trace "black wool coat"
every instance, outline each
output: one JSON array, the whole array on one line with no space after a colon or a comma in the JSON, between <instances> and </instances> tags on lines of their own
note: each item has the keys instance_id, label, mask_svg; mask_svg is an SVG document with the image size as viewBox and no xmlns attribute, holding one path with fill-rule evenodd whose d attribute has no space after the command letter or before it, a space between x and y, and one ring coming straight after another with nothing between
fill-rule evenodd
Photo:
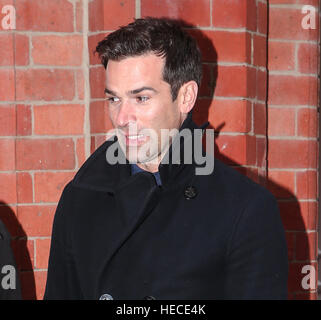
<instances>
[{"instance_id":1,"label":"black wool coat","mask_svg":"<svg viewBox=\"0 0 321 320\"><path fill-rule=\"evenodd\" d=\"M105 151L115 142L108 140L94 152L64 189L55 214L50 253L45 299L98 299L102 298L119 300L136 299L286 299L288 270L286 239L276 201L270 192L216 159L213 173L209 175L195 175L195 164L160 164L159 169L162 185L158 187L152 173L144 172L131 175L130 164L107 164ZM189 116L180 128L197 128Z\"/></svg>"},{"instance_id":2,"label":"black wool coat","mask_svg":"<svg viewBox=\"0 0 321 320\"><path fill-rule=\"evenodd\" d=\"M16 265L11 246L11 236L7 229L0 219L0 300L21 300L21 289L19 275Z\"/></svg>"}]
</instances>

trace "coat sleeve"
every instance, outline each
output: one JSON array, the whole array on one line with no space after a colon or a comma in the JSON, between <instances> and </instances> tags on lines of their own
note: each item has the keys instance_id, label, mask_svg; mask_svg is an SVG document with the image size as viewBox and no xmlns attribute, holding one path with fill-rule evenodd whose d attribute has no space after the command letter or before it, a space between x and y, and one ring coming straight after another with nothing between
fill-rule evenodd
<instances>
[{"instance_id":1,"label":"coat sleeve","mask_svg":"<svg viewBox=\"0 0 321 320\"><path fill-rule=\"evenodd\" d=\"M224 298L229 299L287 299L288 259L287 248L284 229L282 224L276 199L270 193L266 191L251 199L235 223L228 247L226 261L226 276Z\"/></svg>"},{"instance_id":2,"label":"coat sleeve","mask_svg":"<svg viewBox=\"0 0 321 320\"><path fill-rule=\"evenodd\" d=\"M45 300L52 300L56 299L67 300L71 299L76 300L83 299L73 256L72 247L72 218L73 214L72 209L72 189L71 182L69 182L64 189L60 199L56 210L53 224L49 260L46 287L44 297Z\"/></svg>"},{"instance_id":3,"label":"coat sleeve","mask_svg":"<svg viewBox=\"0 0 321 320\"><path fill-rule=\"evenodd\" d=\"M0 219L0 300L21 300L21 289L18 271L16 265L15 261L11 247L11 236L2 221Z\"/></svg>"}]
</instances>

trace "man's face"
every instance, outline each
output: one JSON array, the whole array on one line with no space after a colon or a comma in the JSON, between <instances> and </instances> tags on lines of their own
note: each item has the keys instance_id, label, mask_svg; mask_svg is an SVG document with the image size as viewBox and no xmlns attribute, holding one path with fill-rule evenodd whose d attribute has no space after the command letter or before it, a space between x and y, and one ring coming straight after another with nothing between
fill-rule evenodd
<instances>
[{"instance_id":1,"label":"man's face","mask_svg":"<svg viewBox=\"0 0 321 320\"><path fill-rule=\"evenodd\" d=\"M106 70L106 95L110 119L115 129L120 145L128 160L135 163L147 163L156 159L160 160L161 154L168 149L168 139L161 139L161 129L179 129L183 119L177 103L172 101L170 85L164 81L162 76L164 64L164 59L153 54L147 54L145 55L126 58L120 61L109 61ZM139 152L147 149L147 152Z\"/></svg>"}]
</instances>

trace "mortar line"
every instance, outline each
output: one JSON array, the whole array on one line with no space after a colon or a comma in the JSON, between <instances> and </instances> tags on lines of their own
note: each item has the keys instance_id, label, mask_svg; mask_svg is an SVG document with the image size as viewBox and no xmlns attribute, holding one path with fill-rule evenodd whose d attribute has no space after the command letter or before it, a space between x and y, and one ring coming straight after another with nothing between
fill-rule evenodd
<instances>
[{"instance_id":1,"label":"mortar line","mask_svg":"<svg viewBox=\"0 0 321 320\"><path fill-rule=\"evenodd\" d=\"M88 43L89 23L88 0L83 0L83 31L83 61L82 65L84 84L84 105L85 109L84 120L84 140L85 158L88 158L90 155L90 98L90 90L89 67L90 64Z\"/></svg>"}]
</instances>

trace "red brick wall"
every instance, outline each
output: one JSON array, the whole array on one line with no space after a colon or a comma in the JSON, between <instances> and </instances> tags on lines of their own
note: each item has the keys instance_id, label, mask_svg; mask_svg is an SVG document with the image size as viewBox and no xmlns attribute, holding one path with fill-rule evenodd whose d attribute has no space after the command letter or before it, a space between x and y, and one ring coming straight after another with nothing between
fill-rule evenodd
<instances>
[{"instance_id":1,"label":"red brick wall","mask_svg":"<svg viewBox=\"0 0 321 320\"><path fill-rule=\"evenodd\" d=\"M285 1L275 0L270 0L269 19L268 70L269 68L268 107L267 119L268 127L268 179L270 183L270 188L279 200L282 219L287 232L287 236L290 266L289 271L289 298L304 299L315 299L317 295L316 290L302 290L301 280L304 275L301 271L304 265L312 265L317 266L317 214L318 204L317 200L318 152L318 108L319 104L318 89L318 76L320 72L318 7L320 1L312 0L289 0ZM316 24L315 29L304 29L301 25L302 18L307 14L301 12L303 5L313 5L316 9Z\"/></svg>"},{"instance_id":2,"label":"red brick wall","mask_svg":"<svg viewBox=\"0 0 321 320\"><path fill-rule=\"evenodd\" d=\"M309 292L301 288L302 265L317 264L317 208L318 94L318 27L314 30L304 30L301 26L303 4L313 4L318 12L318 1L276 0L243 0L117 0L0 0L0 8L14 2L17 14L16 30L0 30L0 147L0 215L14 237L14 250L21 276L24 298L42 298L45 284L52 220L61 191L84 161L106 138L105 132L112 128L103 102L104 70L97 57L93 53L98 41L115 28L143 16L167 16L183 19L193 25L186 29L198 39L203 55L204 77L193 119L199 124L209 119L212 128L216 129L216 155L256 181L267 186L278 198L288 241L290 267L289 286L289 298L316 298L316 289Z\"/></svg>"}]
</instances>

